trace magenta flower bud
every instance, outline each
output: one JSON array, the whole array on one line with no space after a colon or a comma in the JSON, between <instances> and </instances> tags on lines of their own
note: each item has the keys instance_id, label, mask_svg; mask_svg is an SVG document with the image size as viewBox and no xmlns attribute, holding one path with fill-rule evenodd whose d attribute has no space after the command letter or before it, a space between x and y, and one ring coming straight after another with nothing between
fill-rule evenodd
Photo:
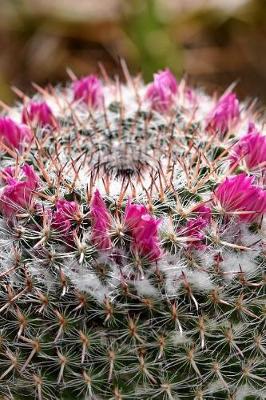
<instances>
[{"instance_id":1,"label":"magenta flower bud","mask_svg":"<svg viewBox=\"0 0 266 400\"><path fill-rule=\"evenodd\" d=\"M151 261L155 261L159 259L162 253L159 243L158 231L158 227L161 221L161 220L155 218L148 214L144 214L146 215L142 215L138 226L134 229L133 236L134 243L133 244L133 248L137 250L139 254L146 257Z\"/></svg>"},{"instance_id":2,"label":"magenta flower bud","mask_svg":"<svg viewBox=\"0 0 266 400\"><path fill-rule=\"evenodd\" d=\"M29 164L24 164L24 166L20 168L23 174L26 178L28 183L28 187L32 188L34 190L39 186L40 182L39 176L37 175L32 166L28 165Z\"/></svg>"},{"instance_id":3,"label":"magenta flower bud","mask_svg":"<svg viewBox=\"0 0 266 400\"><path fill-rule=\"evenodd\" d=\"M263 135L258 131L253 123L250 123L247 134L240 139L235 145L232 150L232 154L230 158L232 166L236 166L242 163L244 163L249 170L253 170L259 168L262 170L266 170L266 136Z\"/></svg>"},{"instance_id":4,"label":"magenta flower bud","mask_svg":"<svg viewBox=\"0 0 266 400\"><path fill-rule=\"evenodd\" d=\"M193 212L198 214L199 217L204 220L208 225L211 221L211 218L212 212L210 207L203 205L198 205L193 211Z\"/></svg>"},{"instance_id":5,"label":"magenta flower bud","mask_svg":"<svg viewBox=\"0 0 266 400\"><path fill-rule=\"evenodd\" d=\"M4 168L1 172L1 181L5 184L7 184L10 180L15 179L16 167L12 166L11 166Z\"/></svg>"},{"instance_id":6,"label":"magenta flower bud","mask_svg":"<svg viewBox=\"0 0 266 400\"><path fill-rule=\"evenodd\" d=\"M126 226L132 235L133 241L133 250L137 251L141 255L147 257L151 261L156 261L160 257L162 253L159 245L158 228L161 221L151 216L148 211L146 207L142 205L131 204L129 201L126 207L124 221Z\"/></svg>"},{"instance_id":7,"label":"magenta flower bud","mask_svg":"<svg viewBox=\"0 0 266 400\"><path fill-rule=\"evenodd\" d=\"M79 206L75 201L70 201L63 199L61 199L56 202L56 210L53 214L52 222L52 226L59 231L67 233L70 229L71 231L72 223L73 221L77 221L80 217Z\"/></svg>"},{"instance_id":8,"label":"magenta flower bud","mask_svg":"<svg viewBox=\"0 0 266 400\"><path fill-rule=\"evenodd\" d=\"M85 103L91 108L97 108L102 106L103 102L103 87L101 81L94 75L90 75L75 81L73 84L74 96L74 100L76 101L80 100Z\"/></svg>"},{"instance_id":9,"label":"magenta flower bud","mask_svg":"<svg viewBox=\"0 0 266 400\"><path fill-rule=\"evenodd\" d=\"M17 123L10 118L6 117L0 117L0 142L2 141L5 145L12 149L16 149L20 151L22 150L24 146L28 144L32 139L32 134L30 130L26 125Z\"/></svg>"},{"instance_id":10,"label":"magenta flower bud","mask_svg":"<svg viewBox=\"0 0 266 400\"><path fill-rule=\"evenodd\" d=\"M201 204L192 210L192 212L198 215L194 218L188 220L184 227L178 230L178 234L183 236L186 238L186 242L187 248L203 249L205 247L205 243L203 241L205 238L204 229L211 223L211 219L212 213L211 208L202 204Z\"/></svg>"},{"instance_id":11,"label":"magenta flower bud","mask_svg":"<svg viewBox=\"0 0 266 400\"><path fill-rule=\"evenodd\" d=\"M217 187L214 193L214 200L221 206L225 213L237 215L240 220L246 222L253 222L261 216L266 213L266 191L259 187L254 185L253 184L255 177L250 177L243 173L238 175L227 178Z\"/></svg>"},{"instance_id":12,"label":"magenta flower bud","mask_svg":"<svg viewBox=\"0 0 266 400\"><path fill-rule=\"evenodd\" d=\"M126 206L125 213L124 221L126 225L129 230L133 230L138 227L141 221L141 217L149 213L147 209L144 205L132 204L131 204L130 200L129 200Z\"/></svg>"},{"instance_id":13,"label":"magenta flower bud","mask_svg":"<svg viewBox=\"0 0 266 400\"><path fill-rule=\"evenodd\" d=\"M27 164L23 164L25 165L21 167L11 166L5 168L1 171L2 179L5 184L12 184L12 182L17 181L25 181L25 179L28 183L28 186L33 188L35 189L39 184L39 178L38 176L33 169L33 167Z\"/></svg>"},{"instance_id":14,"label":"magenta flower bud","mask_svg":"<svg viewBox=\"0 0 266 400\"><path fill-rule=\"evenodd\" d=\"M22 121L23 123L35 126L45 127L47 126L55 128L57 127L57 123L52 111L48 104L45 102L35 102L31 101L28 105L25 106L22 112Z\"/></svg>"},{"instance_id":15,"label":"magenta flower bud","mask_svg":"<svg viewBox=\"0 0 266 400\"><path fill-rule=\"evenodd\" d=\"M147 87L146 97L150 102L152 109L153 109L159 112L166 113L171 109L174 103L174 97L177 93L178 87L176 79L169 69L154 74L154 81Z\"/></svg>"},{"instance_id":16,"label":"magenta flower bud","mask_svg":"<svg viewBox=\"0 0 266 400\"><path fill-rule=\"evenodd\" d=\"M167 88L169 89L171 93L176 94L178 89L178 87L176 79L169 69L165 69L165 70L159 72L155 74L154 75L154 83L155 83L162 86L162 87Z\"/></svg>"},{"instance_id":17,"label":"magenta flower bud","mask_svg":"<svg viewBox=\"0 0 266 400\"><path fill-rule=\"evenodd\" d=\"M208 220L201 217L197 217L197 218L187 221L186 225L183 231L183 233L187 238L188 236L187 246L190 248L194 248L201 249L205 247L205 243L204 245L203 241L205 238L204 229L209 225L209 221Z\"/></svg>"},{"instance_id":18,"label":"magenta flower bud","mask_svg":"<svg viewBox=\"0 0 266 400\"><path fill-rule=\"evenodd\" d=\"M17 173L15 168L6 168L3 173L4 179L7 184L2 190L0 197L0 211L5 217L10 218L14 216L18 213L29 208L29 207L33 205L33 191L36 190L39 185L39 178L31 166L25 164Z\"/></svg>"},{"instance_id":19,"label":"magenta flower bud","mask_svg":"<svg viewBox=\"0 0 266 400\"><path fill-rule=\"evenodd\" d=\"M229 129L233 127L238 123L240 116L239 102L235 94L235 93L230 92L223 95L219 100L215 106L208 115L206 120L207 124L207 130L211 133L219 133L225 135L229 130Z\"/></svg>"},{"instance_id":20,"label":"magenta flower bud","mask_svg":"<svg viewBox=\"0 0 266 400\"><path fill-rule=\"evenodd\" d=\"M106 250L111 248L112 244L109 234L109 231L111 223L111 217L109 212L98 190L96 190L93 197L91 204L91 218L92 240L93 244L100 250Z\"/></svg>"}]
</instances>

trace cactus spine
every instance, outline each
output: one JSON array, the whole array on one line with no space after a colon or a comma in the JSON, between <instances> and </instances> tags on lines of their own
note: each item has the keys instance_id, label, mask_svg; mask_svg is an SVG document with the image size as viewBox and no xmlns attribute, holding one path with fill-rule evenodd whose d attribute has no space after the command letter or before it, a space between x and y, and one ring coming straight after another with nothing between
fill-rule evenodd
<instances>
[{"instance_id":1,"label":"cactus spine","mask_svg":"<svg viewBox=\"0 0 266 400\"><path fill-rule=\"evenodd\" d=\"M155 74L153 82L146 87L140 78L131 78L124 64L125 82L111 81L104 72L102 80L94 76L77 79L65 87L36 88L36 93L31 100L23 94L17 106L4 108L0 122L0 161L1 165L0 220L0 394L4 400L38 399L135 400L209 400L214 399L261 400L266 398L265 275L265 231L266 193L265 189L266 139L262 118L250 103L240 103L231 89L218 99L188 86L184 80L178 82L168 69Z\"/></svg>"}]
</instances>

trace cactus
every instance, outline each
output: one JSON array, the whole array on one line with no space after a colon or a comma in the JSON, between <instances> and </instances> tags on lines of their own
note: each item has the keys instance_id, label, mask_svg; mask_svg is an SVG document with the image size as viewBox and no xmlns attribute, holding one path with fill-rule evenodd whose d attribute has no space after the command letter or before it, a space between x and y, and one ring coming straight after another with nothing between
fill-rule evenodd
<instances>
[{"instance_id":1,"label":"cactus","mask_svg":"<svg viewBox=\"0 0 266 400\"><path fill-rule=\"evenodd\" d=\"M20 101L12 108L4 105L0 123L0 161L1 165L0 214L0 394L3 399L157 400L266 399L265 278L265 223L262 216L266 213L266 137L263 131L263 119L252 102L240 103L230 87L220 98L188 86L185 80L177 81L169 70L159 71L148 86L139 77L131 78L123 62L125 82L110 79L104 70L102 79L91 75L78 80L71 72L72 83L64 86L41 88L35 85L36 93L31 99L19 91Z\"/></svg>"}]
</instances>

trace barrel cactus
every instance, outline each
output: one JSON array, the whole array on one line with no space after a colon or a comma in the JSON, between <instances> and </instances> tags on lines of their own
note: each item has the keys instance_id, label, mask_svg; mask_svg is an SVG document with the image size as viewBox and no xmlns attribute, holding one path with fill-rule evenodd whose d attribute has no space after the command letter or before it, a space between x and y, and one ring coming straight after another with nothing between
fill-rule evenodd
<instances>
[{"instance_id":1,"label":"barrel cactus","mask_svg":"<svg viewBox=\"0 0 266 400\"><path fill-rule=\"evenodd\" d=\"M91 75L79 79L71 73L72 83L43 89L34 84L36 92L31 99L18 90L19 101L13 108L3 104L0 120L0 284L0 397L6 400L38 399L137 400L209 400L214 399L261 400L266 398L265 225L262 217L266 212L266 140L263 115L252 101L239 102L232 86L220 96L209 96L202 89L189 87L185 80L178 81L168 69L155 73L153 83L145 85L140 77L132 78L122 62L125 79L110 79L103 69L101 78Z\"/></svg>"}]
</instances>

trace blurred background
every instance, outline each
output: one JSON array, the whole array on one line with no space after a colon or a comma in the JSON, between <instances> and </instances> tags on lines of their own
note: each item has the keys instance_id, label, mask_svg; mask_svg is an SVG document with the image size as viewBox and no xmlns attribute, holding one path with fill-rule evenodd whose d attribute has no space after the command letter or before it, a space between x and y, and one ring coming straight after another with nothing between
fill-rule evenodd
<instances>
[{"instance_id":1,"label":"blurred background","mask_svg":"<svg viewBox=\"0 0 266 400\"><path fill-rule=\"evenodd\" d=\"M236 90L240 97L258 97L261 102L266 102L266 0L0 0L0 98L9 104L14 100L15 96L11 89L12 84L29 93L32 91L31 82L35 82L41 85L69 80L65 68L70 68L79 76L98 71L98 61L101 61L110 75L121 74L119 57L126 59L130 72L135 73L142 71L145 80L150 80L156 70L168 66L180 77L185 74L191 84L205 87L210 92L217 89L221 92L233 82L238 82Z\"/></svg>"}]
</instances>

